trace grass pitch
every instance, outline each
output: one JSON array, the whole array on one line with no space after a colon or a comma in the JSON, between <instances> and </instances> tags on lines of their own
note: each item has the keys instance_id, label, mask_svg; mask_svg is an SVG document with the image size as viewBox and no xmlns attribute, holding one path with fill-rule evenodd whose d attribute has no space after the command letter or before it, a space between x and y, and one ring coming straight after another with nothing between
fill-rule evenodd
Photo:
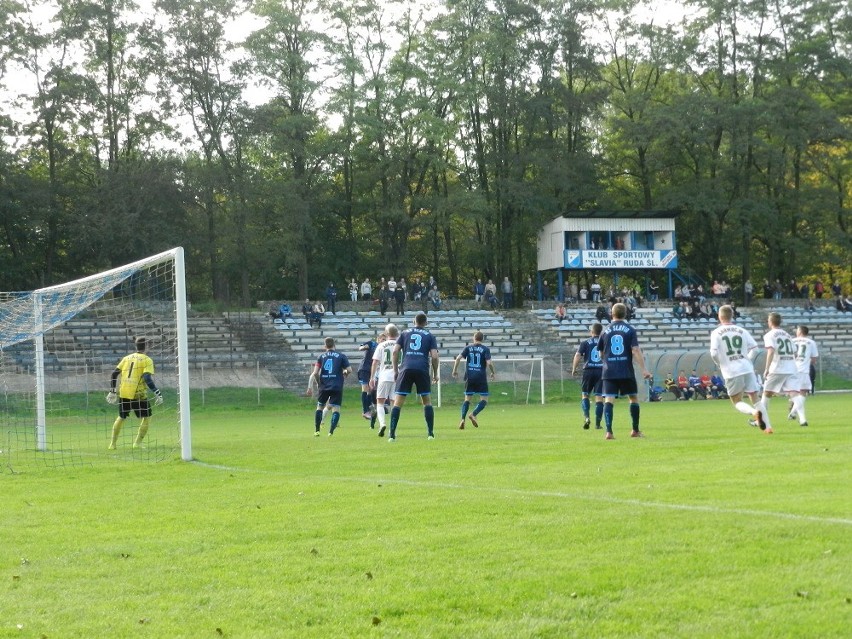
<instances>
[{"instance_id":1,"label":"grass pitch","mask_svg":"<svg viewBox=\"0 0 852 639\"><path fill-rule=\"evenodd\" d=\"M777 399L769 406L776 434L763 436L725 401L642 404L643 439L630 439L627 402L615 404L615 441L604 441L602 431L583 431L578 403L519 406L495 398L474 429L458 430L459 410L448 394L436 416L436 440L427 442L421 407L408 400L394 444L378 438L360 416L356 396L348 394L340 429L333 437L313 437L313 404L308 400L194 411L194 462L134 463L0 476L3 494L0 520L0 637L270 637L691 637L847 637L852 623L852 439L849 432L852 395L818 395L808 400L808 429L784 420L786 401Z\"/></svg>"}]
</instances>

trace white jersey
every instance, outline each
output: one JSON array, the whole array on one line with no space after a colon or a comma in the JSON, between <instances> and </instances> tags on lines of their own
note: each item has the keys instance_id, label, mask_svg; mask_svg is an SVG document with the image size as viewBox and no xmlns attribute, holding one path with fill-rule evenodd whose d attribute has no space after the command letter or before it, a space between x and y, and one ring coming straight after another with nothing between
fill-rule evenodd
<instances>
[{"instance_id":1,"label":"white jersey","mask_svg":"<svg viewBox=\"0 0 852 639\"><path fill-rule=\"evenodd\" d=\"M734 377L754 372L753 362L749 357L749 352L759 346L748 330L740 326L730 323L723 323L713 330L710 337L710 353L713 360L718 364L723 377L727 380Z\"/></svg>"},{"instance_id":2,"label":"white jersey","mask_svg":"<svg viewBox=\"0 0 852 639\"><path fill-rule=\"evenodd\" d=\"M392 357L395 344L395 340L388 339L377 346L374 352L373 360L379 362L377 369L379 383L383 382L394 381L393 364Z\"/></svg>"},{"instance_id":3,"label":"white jersey","mask_svg":"<svg viewBox=\"0 0 852 639\"><path fill-rule=\"evenodd\" d=\"M785 330L781 328L773 328L764 335L764 347L767 349L774 349L774 355L767 374L779 374L783 375L796 374L797 370L795 358L796 353L793 340Z\"/></svg>"},{"instance_id":4,"label":"white jersey","mask_svg":"<svg viewBox=\"0 0 852 639\"><path fill-rule=\"evenodd\" d=\"M810 374L810 366L813 358L819 357L817 346L813 339L806 337L797 337L792 340L795 347L795 360L798 373L803 374Z\"/></svg>"}]
</instances>

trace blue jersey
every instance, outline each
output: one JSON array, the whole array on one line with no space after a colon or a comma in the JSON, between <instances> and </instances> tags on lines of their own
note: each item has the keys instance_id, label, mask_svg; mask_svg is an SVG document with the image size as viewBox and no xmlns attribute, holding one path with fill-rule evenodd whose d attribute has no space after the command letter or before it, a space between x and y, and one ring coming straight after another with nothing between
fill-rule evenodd
<instances>
[{"instance_id":1,"label":"blue jersey","mask_svg":"<svg viewBox=\"0 0 852 639\"><path fill-rule=\"evenodd\" d=\"M370 340L361 345L361 347L367 347L364 353L364 357L358 370L360 380L361 377L361 373L370 373L372 366L372 361L375 350L378 345L376 341Z\"/></svg>"},{"instance_id":2,"label":"blue jersey","mask_svg":"<svg viewBox=\"0 0 852 639\"><path fill-rule=\"evenodd\" d=\"M337 351L332 350L322 353L318 358L316 364L319 368L319 390L338 390L343 388L344 384L344 379L343 370L349 368L350 364L346 355Z\"/></svg>"},{"instance_id":3,"label":"blue jersey","mask_svg":"<svg viewBox=\"0 0 852 639\"><path fill-rule=\"evenodd\" d=\"M437 350L437 343L435 338L428 330L420 328L412 328L402 332L396 342L402 348L402 357L399 370L418 370L430 374L431 350Z\"/></svg>"},{"instance_id":4,"label":"blue jersey","mask_svg":"<svg viewBox=\"0 0 852 639\"><path fill-rule=\"evenodd\" d=\"M581 342L576 352L580 354L584 361L583 369L600 369L603 365L601 356L601 352L597 348L599 337L591 337Z\"/></svg>"},{"instance_id":5,"label":"blue jersey","mask_svg":"<svg viewBox=\"0 0 852 639\"><path fill-rule=\"evenodd\" d=\"M487 381L487 364L491 359L491 355L489 347L483 344L472 344L466 346L462 351L460 356L466 360L466 379L469 381Z\"/></svg>"},{"instance_id":6,"label":"blue jersey","mask_svg":"<svg viewBox=\"0 0 852 639\"><path fill-rule=\"evenodd\" d=\"M632 349L639 346L638 335L635 329L625 321L615 320L604 330L599 339L597 346L602 358L602 379L606 380L635 379L635 374L633 368L633 356Z\"/></svg>"}]
</instances>

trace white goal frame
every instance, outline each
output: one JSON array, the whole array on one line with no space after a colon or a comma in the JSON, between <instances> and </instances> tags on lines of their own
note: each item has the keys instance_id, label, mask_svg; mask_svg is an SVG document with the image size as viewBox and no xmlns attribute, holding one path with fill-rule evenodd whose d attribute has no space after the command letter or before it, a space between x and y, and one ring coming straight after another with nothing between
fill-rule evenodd
<instances>
[{"instance_id":1,"label":"white goal frame","mask_svg":"<svg viewBox=\"0 0 852 639\"><path fill-rule=\"evenodd\" d=\"M0 351L19 343L32 341L34 350L33 369L35 380L35 449L40 452L48 452L48 425L46 403L45 351L45 334L92 306L111 291L120 286L143 269L173 261L173 284L178 408L181 460L192 461L188 353L187 310L184 253L182 246L150 257L122 266L73 281L20 294L18 298L3 307L4 315L11 318L13 329L0 334Z\"/></svg>"},{"instance_id":2,"label":"white goal frame","mask_svg":"<svg viewBox=\"0 0 852 639\"><path fill-rule=\"evenodd\" d=\"M532 391L533 379L533 371L538 367L539 377L539 388L540 404L545 405L544 358L539 357L523 358L492 358L491 362L495 365L496 381L506 381L507 366L513 366L519 364L530 364L529 376L525 378L527 384L526 395L526 403L529 404ZM442 388L443 382L442 377L439 373L435 391L436 397L436 407L440 408L442 404ZM452 366L455 359L441 358L439 372L444 365ZM466 365L463 360L459 365L458 372L461 379ZM524 379L513 379L514 382L524 382ZM504 377L501 379L501 372Z\"/></svg>"}]
</instances>

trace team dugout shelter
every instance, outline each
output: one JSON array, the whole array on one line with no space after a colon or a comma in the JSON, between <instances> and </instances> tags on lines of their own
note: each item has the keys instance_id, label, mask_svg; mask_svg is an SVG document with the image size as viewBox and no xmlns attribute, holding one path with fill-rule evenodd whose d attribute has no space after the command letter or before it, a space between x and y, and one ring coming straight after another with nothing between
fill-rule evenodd
<instances>
[{"instance_id":1,"label":"team dugout shelter","mask_svg":"<svg viewBox=\"0 0 852 639\"><path fill-rule=\"evenodd\" d=\"M556 297L564 301L564 284L566 279L583 271L590 271L594 279L602 271L611 272L617 287L619 276L628 271L641 271L630 275L644 275L646 294L651 277L655 279L662 290L667 290L668 298L672 296L673 276L678 265L675 224L679 211L575 211L554 219L539 230L537 245L537 272L538 298L542 299L543 282L550 272L555 272Z\"/></svg>"}]
</instances>

